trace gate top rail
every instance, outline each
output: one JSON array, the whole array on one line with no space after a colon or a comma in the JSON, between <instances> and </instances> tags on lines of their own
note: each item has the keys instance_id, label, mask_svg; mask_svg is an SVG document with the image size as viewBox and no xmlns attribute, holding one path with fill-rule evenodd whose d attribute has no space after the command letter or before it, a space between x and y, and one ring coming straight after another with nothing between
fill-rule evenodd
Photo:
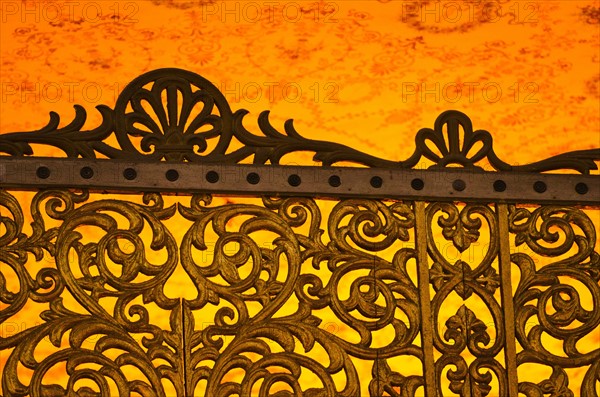
<instances>
[{"instance_id":1,"label":"gate top rail","mask_svg":"<svg viewBox=\"0 0 600 397\"><path fill-rule=\"evenodd\" d=\"M96 107L102 117L102 123L94 129L82 130L87 116L83 106L75 105L75 118L67 125L59 128L60 116L52 111L48 125L35 131L0 134L0 188L25 188L70 187L122 191L156 190L191 193L200 192L251 195L261 194L312 195L337 197L354 196L390 198L511 202L568 203L600 206L600 176L591 174L600 159L600 148L568 152L526 165L511 165L498 158L493 149L493 138L487 130L473 130L472 122L465 114L454 110L445 111L436 118L433 128L422 128L416 133L414 153L406 160L396 161L379 158L339 143L305 138L296 131L292 119L285 121L283 133L275 129L269 121L269 111L260 112L257 122L262 135L253 134L244 127L242 121L249 112L243 109L233 112L226 99L216 86L197 74L176 68L164 68L143 74L127 85L118 97L114 110L102 104ZM322 166L293 166L279 164L284 156L296 152L314 152L314 159ZM63 151L67 158L35 157L31 144L52 146ZM415 168L424 158L433 163L427 170ZM485 161L496 171L485 171L480 164ZM358 167L335 166L341 162L354 164ZM119 147L109 143L116 138ZM242 147L233 147L234 139Z\"/></svg>"}]
</instances>

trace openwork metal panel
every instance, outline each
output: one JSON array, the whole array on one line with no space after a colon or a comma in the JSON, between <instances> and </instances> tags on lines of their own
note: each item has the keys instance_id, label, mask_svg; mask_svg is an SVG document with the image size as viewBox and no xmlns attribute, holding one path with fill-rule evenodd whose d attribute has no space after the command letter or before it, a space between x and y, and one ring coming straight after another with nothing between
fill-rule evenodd
<instances>
[{"instance_id":1,"label":"openwork metal panel","mask_svg":"<svg viewBox=\"0 0 600 397\"><path fill-rule=\"evenodd\" d=\"M0 325L15 324L21 313L42 306L39 323L0 337L2 395L7 396L410 396L598 396L600 391L600 261L596 246L600 187L596 170L600 149L567 153L529 165L511 166L494 155L491 133L473 129L468 116L451 110L417 133L414 155L402 162L379 159L339 144L305 139L287 121L283 134L270 125L267 112L258 117L261 134L250 133L241 123L247 111L234 112L213 85L194 73L164 68L141 76L125 88L114 109L99 107L104 121L97 129L82 131L86 111L76 106L76 120L61 128L56 114L42 130L0 135L0 208ZM324 166L283 166L285 155L310 150ZM59 159L34 156L32 144L59 147L67 157ZM414 168L423 159L430 162L428 170ZM335 166L354 162L364 167ZM25 191L30 201L16 198ZM544 375L531 379L531 371Z\"/></svg>"}]
</instances>

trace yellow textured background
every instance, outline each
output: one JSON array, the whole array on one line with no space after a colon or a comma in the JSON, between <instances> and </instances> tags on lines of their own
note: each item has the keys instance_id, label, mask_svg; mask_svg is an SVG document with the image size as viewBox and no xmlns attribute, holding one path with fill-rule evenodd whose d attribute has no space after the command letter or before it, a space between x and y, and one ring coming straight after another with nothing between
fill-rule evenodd
<instances>
[{"instance_id":1,"label":"yellow textured background","mask_svg":"<svg viewBox=\"0 0 600 397\"><path fill-rule=\"evenodd\" d=\"M246 107L251 113L246 117L250 130L260 111L270 109L272 124L280 129L287 118L294 118L297 131L309 138L336 141L390 160L403 160L413 152L415 131L423 127L432 127L437 114L452 108L467 113L476 129L487 129L494 137L494 148L499 157L510 164L525 164L568 151L600 147L600 1L499 1L495 2L431 1L414 2L387 0L371 1L215 2L206 0L100 1L0 1L0 79L2 86L0 105L0 133L39 129L47 123L50 110L60 114L63 126L74 117L73 104L83 105L88 113L88 127L93 128L100 120L94 106L104 104L113 107L120 90L136 76L155 68L176 67L196 72L216 84L225 94L233 110ZM600 331L585 347L593 350L600 345ZM37 313L22 321L28 324L38 323ZM536 374L535 369L527 375L535 380L550 373ZM572 380L576 391L583 374ZM0 367L7 358L0 352ZM50 155L62 155L57 151L44 151ZM593 212L594 222L598 224L598 212Z\"/></svg>"}]
</instances>

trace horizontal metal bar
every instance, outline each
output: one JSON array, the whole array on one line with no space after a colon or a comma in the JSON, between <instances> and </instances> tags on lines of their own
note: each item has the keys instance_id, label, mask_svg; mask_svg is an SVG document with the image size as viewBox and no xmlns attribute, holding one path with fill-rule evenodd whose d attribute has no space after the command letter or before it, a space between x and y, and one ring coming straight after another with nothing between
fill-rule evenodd
<instances>
[{"instance_id":1,"label":"horizontal metal bar","mask_svg":"<svg viewBox=\"0 0 600 397\"><path fill-rule=\"evenodd\" d=\"M441 170L413 170L368 168L272 165L169 163L137 163L115 160L100 159L28 158L0 158L0 187L15 189L55 188L60 187L121 192L157 191L189 193L205 192L215 194L248 195L307 195L319 197L353 197L455 201L559 203L600 206L600 176L572 174L548 174L487 172L448 168Z\"/></svg>"}]
</instances>

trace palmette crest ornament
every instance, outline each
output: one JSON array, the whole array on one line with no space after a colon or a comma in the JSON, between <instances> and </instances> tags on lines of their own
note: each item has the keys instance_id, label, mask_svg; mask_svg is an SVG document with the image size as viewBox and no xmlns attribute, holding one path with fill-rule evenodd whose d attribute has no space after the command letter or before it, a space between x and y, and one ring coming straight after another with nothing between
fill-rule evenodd
<instances>
[{"instance_id":1,"label":"palmette crest ornament","mask_svg":"<svg viewBox=\"0 0 600 397\"><path fill-rule=\"evenodd\" d=\"M75 119L66 126L58 128L60 117L52 111L48 125L37 131L0 134L0 151L13 156L34 155L31 144L41 144L59 148L70 158L95 158L99 153L109 158L137 161L161 161L236 164L252 158L253 164L278 164L283 156L296 152L314 152L314 160L327 167L341 162L391 169L412 169L424 157L433 162L432 168L442 168L458 165L468 169L482 169L475 164L485 159L496 171L541 172L559 170L574 170L584 174L596 169L595 160L600 160L600 149L583 150L561 154L532 164L512 166L499 159L494 152L492 135L484 130L473 131L471 120L463 113L452 110L444 112L436 119L433 129L423 128L416 135L414 152L407 160L395 161L378 158L338 143L304 138L295 130L292 119L285 122L284 133L277 131L269 121L269 111L262 112L257 119L262 135L253 134L244 127L242 121L249 112L243 109L233 112L222 93L206 79L192 72L167 67L143 74L128 84L118 98L114 109L101 105L97 107L103 118L101 125L91 130L81 130L87 117L83 107L75 104ZM111 146L106 140L114 134L120 147ZM234 139L241 143L241 147L234 149L232 143ZM471 150L479 144L480 148L472 154Z\"/></svg>"}]
</instances>

